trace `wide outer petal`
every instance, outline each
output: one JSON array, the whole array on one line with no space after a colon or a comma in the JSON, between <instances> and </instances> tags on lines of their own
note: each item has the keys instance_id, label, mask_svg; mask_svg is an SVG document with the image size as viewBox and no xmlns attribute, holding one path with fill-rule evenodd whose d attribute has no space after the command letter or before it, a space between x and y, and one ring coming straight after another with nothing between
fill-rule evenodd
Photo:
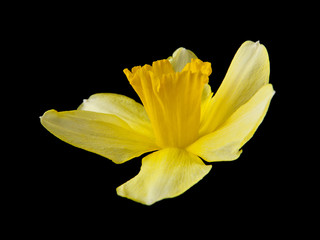
<instances>
[{"instance_id":1,"label":"wide outer petal","mask_svg":"<svg viewBox=\"0 0 320 240\"><path fill-rule=\"evenodd\" d=\"M270 83L260 89L247 103L242 106L226 121L224 125L214 132L204 136L199 139L187 148L187 151L197 155L209 162L234 160L239 157L240 153L239 149L251 138L263 119L268 109L271 99L275 93Z\"/></svg>"},{"instance_id":2,"label":"wide outer petal","mask_svg":"<svg viewBox=\"0 0 320 240\"><path fill-rule=\"evenodd\" d=\"M155 144L155 140L147 137L134 130L124 121L115 115L98 113L87 111L76 110L74 111L58 112L54 110L48 110L41 118L41 123L47 130L60 139L72 145L103 156L108 158L118 164L139 156L144 153L158 149L158 148Z\"/></svg>"},{"instance_id":3,"label":"wide outer petal","mask_svg":"<svg viewBox=\"0 0 320 240\"><path fill-rule=\"evenodd\" d=\"M84 100L82 104L78 108L78 110L83 110L115 115L120 118L124 121L132 128L149 137L153 138L154 134L152 128L151 123L147 114L144 107L139 103L132 99L123 95L111 93L99 93L93 95L89 97L89 99Z\"/></svg>"},{"instance_id":4,"label":"wide outer petal","mask_svg":"<svg viewBox=\"0 0 320 240\"><path fill-rule=\"evenodd\" d=\"M210 106L206 109L201 128L200 135L204 135L213 131L222 125L237 109L248 101L258 90L269 82L269 76L270 70L268 53L265 47L257 41L256 43L249 41L245 41L241 46L235 55L224 79L218 90L210 102Z\"/></svg>"},{"instance_id":5,"label":"wide outer petal","mask_svg":"<svg viewBox=\"0 0 320 240\"><path fill-rule=\"evenodd\" d=\"M156 152L155 152L143 158L141 170L138 175L117 188L117 194L123 197L125 197L144 204L149 205L166 198L170 198L178 196L187 190L199 181L210 171L211 167L210 165L205 165L200 158L181 149L175 148L167 148Z\"/></svg>"}]
</instances>

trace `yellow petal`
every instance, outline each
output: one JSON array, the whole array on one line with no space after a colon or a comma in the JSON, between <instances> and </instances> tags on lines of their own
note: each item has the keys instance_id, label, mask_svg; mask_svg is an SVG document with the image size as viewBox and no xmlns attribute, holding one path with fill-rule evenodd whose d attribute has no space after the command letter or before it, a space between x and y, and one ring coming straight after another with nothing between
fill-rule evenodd
<instances>
[{"instance_id":1,"label":"yellow petal","mask_svg":"<svg viewBox=\"0 0 320 240\"><path fill-rule=\"evenodd\" d=\"M209 84L205 84L203 89L201 103L201 111L200 128L200 132L201 130L201 126L203 126L206 121L206 117L208 116L208 112L206 111L210 111L210 108L212 100L213 93ZM198 135L201 135L201 131L200 134Z\"/></svg>"},{"instance_id":2,"label":"yellow petal","mask_svg":"<svg viewBox=\"0 0 320 240\"><path fill-rule=\"evenodd\" d=\"M205 63L198 59L193 59L185 67L182 72L174 72L168 60L162 60L154 62L152 66L147 65L141 68L134 68L131 73L127 68L124 71L129 81L139 96L148 114L159 146L163 148L168 147L185 147L198 138L200 122L200 117L201 109L200 109L202 94L204 86L208 81L208 77L211 72L211 68L210 63Z\"/></svg>"},{"instance_id":3,"label":"yellow petal","mask_svg":"<svg viewBox=\"0 0 320 240\"><path fill-rule=\"evenodd\" d=\"M78 110L92 111L95 112L115 115L124 121L132 128L150 138L154 138L154 134L152 128L151 123L145 110L143 106L132 99L123 95L118 94L106 93L93 94L89 99L88 99L83 102L78 108Z\"/></svg>"},{"instance_id":4,"label":"yellow petal","mask_svg":"<svg viewBox=\"0 0 320 240\"><path fill-rule=\"evenodd\" d=\"M48 110L41 118L41 123L47 130L60 139L76 147L101 155L110 159L116 163L122 163L133 158L150 151L156 150L155 140L147 137L134 130L125 122L115 115L105 114L79 110L62 112L58 112L54 110Z\"/></svg>"},{"instance_id":5,"label":"yellow petal","mask_svg":"<svg viewBox=\"0 0 320 240\"><path fill-rule=\"evenodd\" d=\"M271 99L275 93L271 84L267 84L258 91L247 103L242 106L218 129L212 133L204 136L187 148L188 151L199 156L205 160L210 162L219 161L224 161L233 160L239 157L240 153L239 149L251 138L263 119L268 109Z\"/></svg>"},{"instance_id":6,"label":"yellow petal","mask_svg":"<svg viewBox=\"0 0 320 240\"><path fill-rule=\"evenodd\" d=\"M186 64L191 62L191 59L197 59L197 56L191 51L184 48L180 47L173 53L173 56L168 58L168 59L172 66L175 72L181 72L185 66Z\"/></svg>"},{"instance_id":7,"label":"yellow petal","mask_svg":"<svg viewBox=\"0 0 320 240\"><path fill-rule=\"evenodd\" d=\"M149 205L166 198L170 198L178 196L187 190L199 181L210 171L211 167L210 165L206 165L196 156L183 150L175 148L167 148L151 154L143 158L141 169L138 175L117 188L117 194L123 197L125 197L144 204Z\"/></svg>"},{"instance_id":8,"label":"yellow petal","mask_svg":"<svg viewBox=\"0 0 320 240\"><path fill-rule=\"evenodd\" d=\"M260 88L268 83L270 70L268 54L266 48L258 42L247 41L240 47L235 56L220 87L214 96L204 118L206 120L202 122L200 135L204 135L213 131L223 124L238 108L249 100Z\"/></svg>"}]
</instances>

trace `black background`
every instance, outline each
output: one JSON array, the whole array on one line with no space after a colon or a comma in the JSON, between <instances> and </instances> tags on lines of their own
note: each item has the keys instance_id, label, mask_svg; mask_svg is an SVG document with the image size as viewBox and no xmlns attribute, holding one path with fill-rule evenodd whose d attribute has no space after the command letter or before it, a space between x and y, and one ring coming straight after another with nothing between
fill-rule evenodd
<instances>
[{"instance_id":1,"label":"black background","mask_svg":"<svg viewBox=\"0 0 320 240\"><path fill-rule=\"evenodd\" d=\"M76 109L90 95L101 92L120 93L140 101L123 74L123 69L146 64L170 56L174 50L181 46L191 50L202 60L211 62L213 71L209 82L215 93L221 83L232 59L238 48L246 40L259 41L266 46L269 53L271 70L270 80L276 92L265 119L253 137L243 148L243 153L237 161L214 163L211 172L202 180L179 197L163 200L151 206L146 206L117 196L116 188L139 173L142 156L120 165L95 154L71 146L59 140L38 124L38 138L37 147L34 152L36 159L29 177L33 181L26 197L32 203L29 207L42 223L41 227L51 233L67 228L76 223L88 224L93 222L109 231L115 226L122 226L124 232L138 222L138 227L134 227L134 231L140 232L145 226L151 226L158 232L163 232L166 228L173 229L182 222L185 228L197 231L204 230L217 231L214 224L227 225L246 222L246 229L254 228L262 233L267 233L271 230L283 229L283 220L297 213L291 211L289 203L300 192L294 192L297 183L293 178L290 168L295 163L289 159L284 146L287 139L288 127L285 120L290 111L287 104L286 87L288 81L283 64L291 47L283 44L294 33L287 19L276 23L268 21L256 21L272 17L270 10L255 16L240 17L228 20L227 15L223 18L214 19L213 15L220 13L219 9L203 12L195 16L189 11L181 11L177 16L175 11L160 12L156 15L143 11L126 13L131 10L113 12L110 7L106 12L73 6L66 9L50 7L34 18L36 24L32 28L30 39L32 43L30 50L35 58L34 79L38 81L36 94L39 100L39 107L33 116L35 122L46 110L53 109L60 111ZM266 224L266 219L272 220Z\"/></svg>"}]
</instances>

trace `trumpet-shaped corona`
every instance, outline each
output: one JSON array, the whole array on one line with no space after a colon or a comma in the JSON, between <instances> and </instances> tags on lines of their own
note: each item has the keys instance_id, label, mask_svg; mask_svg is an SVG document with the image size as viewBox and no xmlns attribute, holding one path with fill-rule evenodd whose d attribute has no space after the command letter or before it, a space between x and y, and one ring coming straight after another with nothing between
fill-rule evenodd
<instances>
[{"instance_id":1,"label":"trumpet-shaped corona","mask_svg":"<svg viewBox=\"0 0 320 240\"><path fill-rule=\"evenodd\" d=\"M152 66L147 65L138 69L134 68L131 73L127 68L124 71L130 83L138 94L144 106L149 117L156 137L157 143L160 148L171 147L183 148L194 142L198 138L199 134L201 106L201 98L204 86L208 82L208 78L211 72L211 68L210 63L205 63L198 59L193 59L181 72L175 72L173 68L168 60L162 60L154 62Z\"/></svg>"}]
</instances>

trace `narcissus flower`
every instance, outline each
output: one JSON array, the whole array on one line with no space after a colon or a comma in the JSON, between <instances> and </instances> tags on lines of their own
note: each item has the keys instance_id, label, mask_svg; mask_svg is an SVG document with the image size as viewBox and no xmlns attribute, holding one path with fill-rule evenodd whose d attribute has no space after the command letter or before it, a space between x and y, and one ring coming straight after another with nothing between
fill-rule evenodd
<instances>
[{"instance_id":1,"label":"narcissus flower","mask_svg":"<svg viewBox=\"0 0 320 240\"><path fill-rule=\"evenodd\" d=\"M183 48L178 49L167 59L153 62L152 66L148 65L134 67L131 71L125 68L124 72L130 83L141 99L141 104L123 95L108 93L102 93L93 95L79 106L77 110L61 112L49 110L41 118L41 122L45 128L57 137L72 145L101 155L119 164L148 152L153 152L142 159L142 165L139 174L117 188L117 194L144 204L150 205L162 199L175 197L183 193L203 178L210 170L212 166L204 164L203 160L209 163L219 161L229 161L237 159L240 155L242 146L252 137L265 116L274 92L273 88L269 81L269 60L266 48L258 42L246 41L238 50L218 91L214 95L208 83L211 72L211 64L198 59L194 53Z\"/></svg>"}]
</instances>

